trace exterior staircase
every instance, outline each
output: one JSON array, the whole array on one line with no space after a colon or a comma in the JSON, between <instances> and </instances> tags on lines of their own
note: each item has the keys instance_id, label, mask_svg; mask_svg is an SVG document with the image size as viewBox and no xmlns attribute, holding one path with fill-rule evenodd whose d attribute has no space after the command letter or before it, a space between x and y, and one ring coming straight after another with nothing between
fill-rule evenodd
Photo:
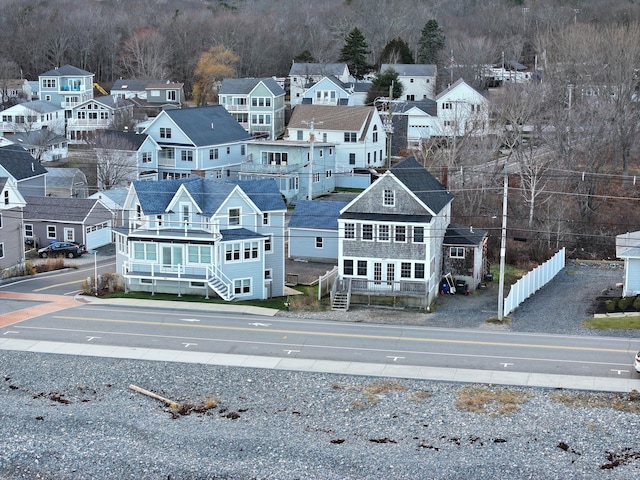
<instances>
[{"instance_id":1,"label":"exterior staircase","mask_svg":"<svg viewBox=\"0 0 640 480\"><path fill-rule=\"evenodd\" d=\"M336 292L333 297L331 306L332 310L341 311L347 311L349 307L350 300L350 296L348 292Z\"/></svg>"},{"instance_id":2,"label":"exterior staircase","mask_svg":"<svg viewBox=\"0 0 640 480\"><path fill-rule=\"evenodd\" d=\"M209 278L208 283L209 287L225 301L231 301L235 299L235 296L232 290L230 283L224 281L219 277L214 275Z\"/></svg>"}]
</instances>

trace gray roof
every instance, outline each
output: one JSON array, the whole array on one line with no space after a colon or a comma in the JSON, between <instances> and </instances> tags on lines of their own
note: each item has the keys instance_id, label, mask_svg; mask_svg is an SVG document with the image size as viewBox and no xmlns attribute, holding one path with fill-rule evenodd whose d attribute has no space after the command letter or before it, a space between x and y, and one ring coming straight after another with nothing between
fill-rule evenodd
<instances>
[{"instance_id":1,"label":"gray roof","mask_svg":"<svg viewBox=\"0 0 640 480\"><path fill-rule=\"evenodd\" d=\"M411 156L391 168L390 172L422 201L426 205L436 214L454 199L453 195L412 156Z\"/></svg>"},{"instance_id":2,"label":"gray roof","mask_svg":"<svg viewBox=\"0 0 640 480\"><path fill-rule=\"evenodd\" d=\"M138 134L134 132L124 132L116 130L106 130L100 133L100 137L101 139L99 143L103 145L109 145L109 140L112 139L111 147L117 150L138 151L148 136L147 134ZM103 139L105 143L102 143Z\"/></svg>"},{"instance_id":3,"label":"gray roof","mask_svg":"<svg viewBox=\"0 0 640 480\"><path fill-rule=\"evenodd\" d=\"M401 112L406 112L412 108L417 108L428 114L432 116L437 116L437 102L433 100L422 100L420 101L408 101L401 103L399 107L394 107L394 113L396 113L396 109Z\"/></svg>"},{"instance_id":4,"label":"gray roof","mask_svg":"<svg viewBox=\"0 0 640 480\"><path fill-rule=\"evenodd\" d=\"M60 106L48 101L40 100L36 100L34 101L21 103L20 106L34 111L40 113L48 113L63 110Z\"/></svg>"},{"instance_id":5,"label":"gray roof","mask_svg":"<svg viewBox=\"0 0 640 480\"><path fill-rule=\"evenodd\" d=\"M123 206L127 197L129 189L126 186L121 188L116 188L98 192L90 197L100 199L103 197L107 198L119 206Z\"/></svg>"},{"instance_id":6,"label":"gray roof","mask_svg":"<svg viewBox=\"0 0 640 480\"><path fill-rule=\"evenodd\" d=\"M298 76L305 76L312 75L317 76L338 75L342 75L345 69L346 65L345 63L296 63L294 62L291 67L289 74L291 76L297 75Z\"/></svg>"},{"instance_id":7,"label":"gray roof","mask_svg":"<svg viewBox=\"0 0 640 480\"><path fill-rule=\"evenodd\" d=\"M11 141L22 145L33 146L53 145L67 142L67 140L64 136L57 134L51 130L42 129L27 132L11 133L5 134L5 138Z\"/></svg>"},{"instance_id":8,"label":"gray roof","mask_svg":"<svg viewBox=\"0 0 640 480\"><path fill-rule=\"evenodd\" d=\"M0 177L0 191L2 190L7 183L8 179L8 177Z\"/></svg>"},{"instance_id":9,"label":"gray roof","mask_svg":"<svg viewBox=\"0 0 640 480\"><path fill-rule=\"evenodd\" d=\"M271 76L266 78L227 78L223 79L219 92L219 94L236 94L240 95L244 94L248 94L261 82L265 85L274 96L280 96L285 94L285 92L281 86Z\"/></svg>"},{"instance_id":10,"label":"gray roof","mask_svg":"<svg viewBox=\"0 0 640 480\"><path fill-rule=\"evenodd\" d=\"M130 100L110 95L102 96L87 100L87 102L94 101L101 104L113 109L117 108L121 108L126 106L130 104L133 105L133 104Z\"/></svg>"},{"instance_id":11,"label":"gray roof","mask_svg":"<svg viewBox=\"0 0 640 480\"><path fill-rule=\"evenodd\" d=\"M250 230L243 228L236 228L238 229L220 230L222 237L222 241L234 241L251 239L264 238L266 237L266 235L262 235Z\"/></svg>"},{"instance_id":12,"label":"gray roof","mask_svg":"<svg viewBox=\"0 0 640 480\"><path fill-rule=\"evenodd\" d=\"M298 200L289 222L289 228L301 228L325 230L338 230L338 224L337 220L340 215L340 210L346 206L348 202L328 201L320 201Z\"/></svg>"},{"instance_id":13,"label":"gray roof","mask_svg":"<svg viewBox=\"0 0 640 480\"><path fill-rule=\"evenodd\" d=\"M47 188L52 187L73 187L76 181L83 181L86 186L87 180L85 175L79 168L69 168L57 167L47 169L47 179L46 177Z\"/></svg>"},{"instance_id":14,"label":"gray roof","mask_svg":"<svg viewBox=\"0 0 640 480\"><path fill-rule=\"evenodd\" d=\"M23 211L24 220L49 220L61 222L71 222L78 223L84 221L95 205L99 201L95 199L44 197L26 196L25 200L27 203Z\"/></svg>"},{"instance_id":15,"label":"gray roof","mask_svg":"<svg viewBox=\"0 0 640 480\"><path fill-rule=\"evenodd\" d=\"M479 246L487 235L487 230L475 229L471 227L454 224L450 224L447 228L444 239L444 245L456 245Z\"/></svg>"},{"instance_id":16,"label":"gray roof","mask_svg":"<svg viewBox=\"0 0 640 480\"><path fill-rule=\"evenodd\" d=\"M146 87L150 82L149 80L129 79L117 79L111 89L112 90L123 90L135 92L144 92Z\"/></svg>"},{"instance_id":17,"label":"gray roof","mask_svg":"<svg viewBox=\"0 0 640 480\"><path fill-rule=\"evenodd\" d=\"M261 211L285 210L286 208L277 184L274 179L266 179L243 181L231 183L197 177L185 179L152 181L134 181L134 187L143 211L147 214L162 214L173 199L176 192L183 185L205 215L209 216L215 213L226 199L237 184L256 205Z\"/></svg>"},{"instance_id":18,"label":"gray roof","mask_svg":"<svg viewBox=\"0 0 640 480\"><path fill-rule=\"evenodd\" d=\"M393 68L400 76L404 76L415 77L421 76L436 77L436 65L426 64L382 64L380 71L381 73L385 71L390 68Z\"/></svg>"},{"instance_id":19,"label":"gray roof","mask_svg":"<svg viewBox=\"0 0 640 480\"><path fill-rule=\"evenodd\" d=\"M87 71L71 65L65 65L60 67L53 69L39 75L40 76L70 76L79 75L83 76L94 75L93 73Z\"/></svg>"},{"instance_id":20,"label":"gray roof","mask_svg":"<svg viewBox=\"0 0 640 480\"><path fill-rule=\"evenodd\" d=\"M46 174L47 170L38 162L34 159L32 155L26 150L22 146L13 144L0 147L0 165L10 173L16 181L19 181Z\"/></svg>"},{"instance_id":21,"label":"gray roof","mask_svg":"<svg viewBox=\"0 0 640 480\"><path fill-rule=\"evenodd\" d=\"M163 113L169 116L182 131L189 137L196 147L203 146L224 144L245 141L252 138L246 131L226 109L220 105L170 110L165 110Z\"/></svg>"}]
</instances>

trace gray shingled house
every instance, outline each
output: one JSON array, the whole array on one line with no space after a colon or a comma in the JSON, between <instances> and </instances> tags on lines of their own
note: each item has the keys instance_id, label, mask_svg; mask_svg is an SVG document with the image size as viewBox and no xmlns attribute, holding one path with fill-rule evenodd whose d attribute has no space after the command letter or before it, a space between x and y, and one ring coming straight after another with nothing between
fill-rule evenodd
<instances>
[{"instance_id":1,"label":"gray shingled house","mask_svg":"<svg viewBox=\"0 0 640 480\"><path fill-rule=\"evenodd\" d=\"M441 277L443 244L446 230L450 222L453 195L413 157L409 157L388 170L374 183L343 208L338 220L339 230L339 280L333 298L333 308L346 310L351 302L366 303L372 302L398 304L423 308L428 308L438 294Z\"/></svg>"}]
</instances>

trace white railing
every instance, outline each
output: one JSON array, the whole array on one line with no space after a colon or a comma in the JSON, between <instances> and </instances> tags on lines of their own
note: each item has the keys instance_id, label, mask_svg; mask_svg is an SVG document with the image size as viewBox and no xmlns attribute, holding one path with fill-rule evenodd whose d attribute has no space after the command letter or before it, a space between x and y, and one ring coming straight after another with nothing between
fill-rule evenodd
<instances>
[{"instance_id":1,"label":"white railing","mask_svg":"<svg viewBox=\"0 0 640 480\"><path fill-rule=\"evenodd\" d=\"M565 247L551 258L528 273L511 286L509 293L504 301L504 316L508 315L524 301L554 278L561 269L565 267L566 257Z\"/></svg>"},{"instance_id":2,"label":"white railing","mask_svg":"<svg viewBox=\"0 0 640 480\"><path fill-rule=\"evenodd\" d=\"M323 296L329 294L332 290L335 282L338 276L338 266L334 266L332 270L328 271L323 275L319 277L318 282L318 300L321 300Z\"/></svg>"}]
</instances>

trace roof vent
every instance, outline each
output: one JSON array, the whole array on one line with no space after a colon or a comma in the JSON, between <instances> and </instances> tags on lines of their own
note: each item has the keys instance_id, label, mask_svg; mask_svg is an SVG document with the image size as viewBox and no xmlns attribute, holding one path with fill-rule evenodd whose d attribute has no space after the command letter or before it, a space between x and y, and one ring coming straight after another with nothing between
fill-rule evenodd
<instances>
[{"instance_id":1,"label":"roof vent","mask_svg":"<svg viewBox=\"0 0 640 480\"><path fill-rule=\"evenodd\" d=\"M212 121L211 126L212 131L214 128L214 124Z\"/></svg>"}]
</instances>

